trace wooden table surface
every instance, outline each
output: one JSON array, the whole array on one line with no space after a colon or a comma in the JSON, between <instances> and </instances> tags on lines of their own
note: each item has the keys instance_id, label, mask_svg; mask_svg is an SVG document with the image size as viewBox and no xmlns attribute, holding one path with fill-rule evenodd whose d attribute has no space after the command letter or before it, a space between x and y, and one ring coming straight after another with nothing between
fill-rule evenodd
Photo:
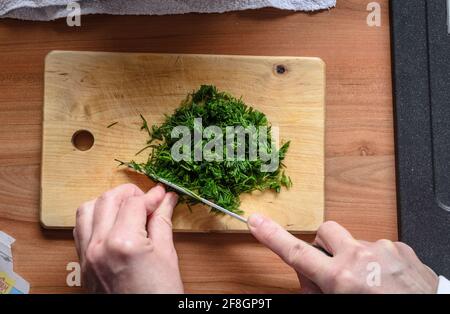
<instances>
[{"instance_id":1,"label":"wooden table surface","mask_svg":"<svg viewBox=\"0 0 450 314\"><path fill-rule=\"evenodd\" d=\"M61 20L54 22L24 22L12 20L0 20L0 229L18 239L13 248L15 270L30 282L32 293L62 293L83 291L66 285L66 264L77 259L71 232L43 230L39 224L39 204L44 57L53 49L72 50L264 55L314 56L322 58L327 66L326 197L326 218L341 223L359 239L374 240L381 238L397 240L397 225L389 26L387 0L380 1L382 12L382 27L368 27L366 6L369 1L357 0L338 0L337 9L310 14L286 12L270 9L223 14L199 15L121 17L107 16L82 16L82 27L70 28ZM175 240L180 259L182 275L188 293L266 293L297 292L299 287L295 273L281 262L279 258L256 242L249 234L175 234ZM302 236L307 240L312 240L312 236Z\"/></svg>"}]
</instances>

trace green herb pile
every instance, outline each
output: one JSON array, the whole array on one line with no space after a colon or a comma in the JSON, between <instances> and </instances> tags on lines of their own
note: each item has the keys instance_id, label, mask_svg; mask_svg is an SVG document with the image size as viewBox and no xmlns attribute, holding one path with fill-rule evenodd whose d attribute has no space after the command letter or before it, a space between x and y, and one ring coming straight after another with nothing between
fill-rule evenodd
<instances>
[{"instance_id":1,"label":"green herb pile","mask_svg":"<svg viewBox=\"0 0 450 314\"><path fill-rule=\"evenodd\" d=\"M289 141L282 145L278 151L279 165L275 172L261 172L261 166L264 162L259 158L254 161L248 160L240 161L236 160L230 161L225 158L226 149L225 148L223 161L194 161L194 144L192 144L192 157L190 161L175 161L171 154L171 147L177 142L178 138L171 139L172 129L177 126L187 126L193 134L194 118L202 118L203 128L213 125L220 127L225 135L226 126L253 126L257 129L261 126L267 126L268 151L272 150L270 125L265 114L248 106L240 99L235 98L228 93L220 92L213 86L203 85L185 99L172 115L166 115L165 122L161 125L148 126L147 122L142 115L143 125L141 129L147 131L150 137L145 148L137 154L141 153L149 147L151 151L147 162L139 164L133 161L125 164L137 171L145 174L154 180L163 178L219 205L235 213L243 213L239 208L240 202L239 194L258 190L262 191L269 189L280 193L282 186L289 188L292 184L291 179L283 172L285 167L282 162L288 150ZM180 202L186 203L189 207L199 202L195 198L180 194ZM207 139L203 139L203 145L207 144ZM244 145L249 145L247 140Z\"/></svg>"}]
</instances>

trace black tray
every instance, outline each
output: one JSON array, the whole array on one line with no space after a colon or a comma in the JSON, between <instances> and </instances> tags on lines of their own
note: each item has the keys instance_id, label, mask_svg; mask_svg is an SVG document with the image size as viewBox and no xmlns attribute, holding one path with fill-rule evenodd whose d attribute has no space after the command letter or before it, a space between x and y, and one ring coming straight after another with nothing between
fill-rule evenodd
<instances>
[{"instance_id":1,"label":"black tray","mask_svg":"<svg viewBox=\"0 0 450 314\"><path fill-rule=\"evenodd\" d=\"M391 0L391 25L396 131L397 179L400 239L414 248L421 259L439 274L450 277L450 37L447 26L447 11L446 0Z\"/></svg>"}]
</instances>

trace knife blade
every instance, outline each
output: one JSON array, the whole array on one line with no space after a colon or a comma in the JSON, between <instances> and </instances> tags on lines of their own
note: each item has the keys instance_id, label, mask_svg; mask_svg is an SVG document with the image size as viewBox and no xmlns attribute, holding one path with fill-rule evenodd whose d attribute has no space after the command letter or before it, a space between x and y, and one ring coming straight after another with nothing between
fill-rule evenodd
<instances>
[{"instance_id":1,"label":"knife blade","mask_svg":"<svg viewBox=\"0 0 450 314\"><path fill-rule=\"evenodd\" d=\"M237 214L230 211L225 208L214 203L198 195L191 191L181 187L173 183L162 178L154 178L159 182L160 182L165 185L170 187L175 190L186 195L190 196L203 203L211 207L240 221L247 224L247 220L243 217Z\"/></svg>"},{"instance_id":2,"label":"knife blade","mask_svg":"<svg viewBox=\"0 0 450 314\"><path fill-rule=\"evenodd\" d=\"M146 176L155 181L163 184L170 187L175 190L181 193L189 196L211 207L244 223L247 224L247 219L237 214L202 197L190 190L182 187L178 185L156 175L151 175L147 173L140 166L134 162L127 163L117 159L114 160L119 162L119 166L122 165L126 165L130 169L140 174L146 175Z\"/></svg>"}]
</instances>

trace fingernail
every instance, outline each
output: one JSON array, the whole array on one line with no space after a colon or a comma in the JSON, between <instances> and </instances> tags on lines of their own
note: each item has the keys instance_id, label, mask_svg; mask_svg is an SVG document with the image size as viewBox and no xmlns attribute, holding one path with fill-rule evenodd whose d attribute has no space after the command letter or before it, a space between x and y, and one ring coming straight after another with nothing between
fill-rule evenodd
<instances>
[{"instance_id":1,"label":"fingernail","mask_svg":"<svg viewBox=\"0 0 450 314\"><path fill-rule=\"evenodd\" d=\"M264 218L262 215L258 214L252 214L248 219L248 221L249 225L256 228L257 227L263 222Z\"/></svg>"}]
</instances>

